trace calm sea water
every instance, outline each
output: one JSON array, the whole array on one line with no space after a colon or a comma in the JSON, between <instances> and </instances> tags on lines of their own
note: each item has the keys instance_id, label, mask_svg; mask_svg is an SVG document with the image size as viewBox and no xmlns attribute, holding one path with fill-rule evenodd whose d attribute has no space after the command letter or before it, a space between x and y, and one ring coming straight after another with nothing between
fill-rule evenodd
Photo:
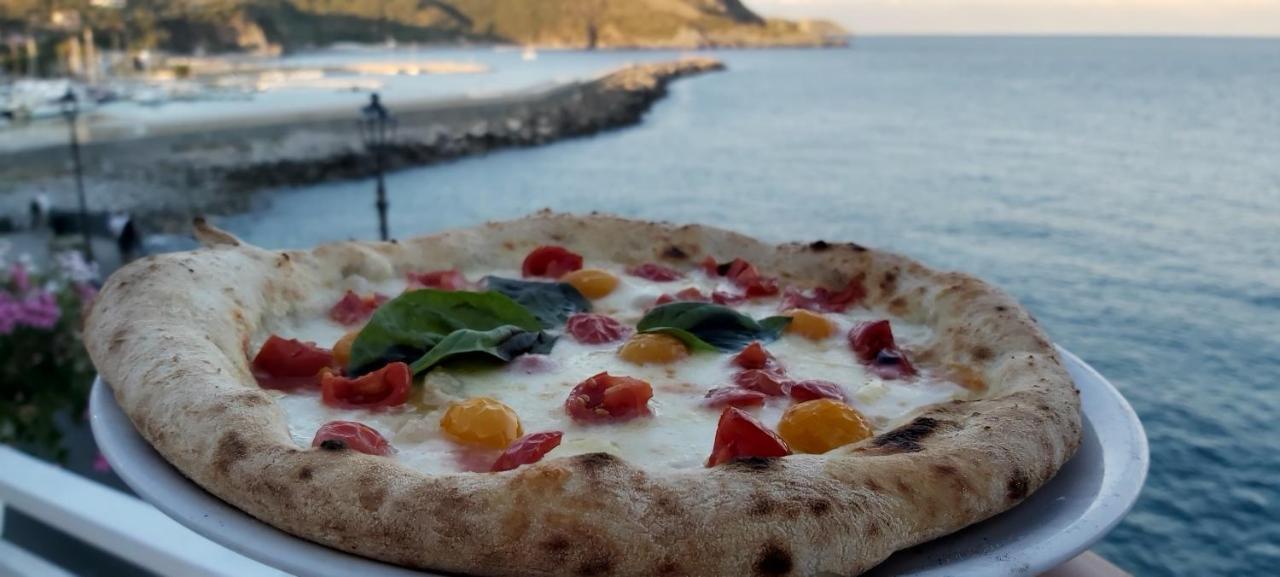
<instances>
[{"instance_id":1,"label":"calm sea water","mask_svg":"<svg viewBox=\"0 0 1280 577\"><path fill-rule=\"evenodd\" d=\"M522 214L545 206L568 211L602 210L638 217L718 224L769 239L846 239L909 253L939 267L971 271L994 281L1022 299L1057 340L1105 373L1133 403L1151 436L1152 468L1146 491L1133 514L1096 549L1136 575L1272 575L1280 562L1280 391L1280 41L1123 39L903 39L864 39L848 51L725 52L729 72L679 82L640 127L538 149L504 152L443 166L397 173L389 178L393 233L402 236ZM249 240L268 246L297 246L376 234L370 182L352 182L272 193L261 211L222 222ZM537 63L551 76L665 54L543 54Z\"/></svg>"}]
</instances>

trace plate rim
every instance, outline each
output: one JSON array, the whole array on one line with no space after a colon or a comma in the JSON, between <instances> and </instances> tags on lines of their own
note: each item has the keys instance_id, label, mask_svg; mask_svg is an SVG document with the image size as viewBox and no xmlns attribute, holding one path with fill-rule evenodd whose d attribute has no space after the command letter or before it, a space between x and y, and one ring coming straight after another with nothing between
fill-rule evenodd
<instances>
[{"instance_id":1,"label":"plate rim","mask_svg":"<svg viewBox=\"0 0 1280 577\"><path fill-rule=\"evenodd\" d=\"M416 570L379 561L325 546L280 530L217 498L177 470L144 440L118 405L108 383L96 376L90 394L90 426L100 450L119 476L138 495L171 518L200 535L263 564L299 575L346 575L356 571L396 577L444 577L440 573ZM1149 471L1149 447L1144 427L1132 407L1115 386L1090 365L1061 346L1055 345L1070 373L1074 367L1101 386L1088 388L1081 400L1083 418L1091 422L1097 417L1107 420L1107 430L1123 434L1127 452L1105 450L1109 444L1101 442L1103 470L1096 495L1088 507L1049 543L1048 539L1022 550L995 549L1003 555L999 565L1010 569L1008 575L1028 575L1051 569L1082 553L1117 526L1135 505ZM941 577L977 564L990 554L983 554L911 573L913 577ZM264 546L272 538L282 538L291 544L290 553L280 555L278 546ZM147 478L134 466L158 468L164 478ZM189 492L195 499L188 503L170 502L166 497L183 497L173 490ZM109 421L129 423L127 430L117 432ZM207 509L193 517L191 509ZM878 567L891 563L892 556ZM293 559L306 558L305 564Z\"/></svg>"}]
</instances>

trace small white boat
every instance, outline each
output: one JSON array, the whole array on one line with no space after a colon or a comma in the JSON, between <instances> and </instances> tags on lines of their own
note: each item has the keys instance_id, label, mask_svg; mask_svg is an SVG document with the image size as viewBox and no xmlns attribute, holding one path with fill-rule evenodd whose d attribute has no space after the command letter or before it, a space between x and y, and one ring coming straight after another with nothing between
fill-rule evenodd
<instances>
[{"instance_id":1,"label":"small white boat","mask_svg":"<svg viewBox=\"0 0 1280 577\"><path fill-rule=\"evenodd\" d=\"M523 50L521 56L523 61L533 61L537 60L538 56L536 48L532 46L526 46Z\"/></svg>"}]
</instances>

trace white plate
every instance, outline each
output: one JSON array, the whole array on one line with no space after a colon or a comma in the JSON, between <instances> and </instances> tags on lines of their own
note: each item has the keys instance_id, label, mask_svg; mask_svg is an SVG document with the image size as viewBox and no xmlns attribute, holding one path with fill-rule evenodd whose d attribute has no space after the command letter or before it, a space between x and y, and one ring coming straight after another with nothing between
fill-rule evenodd
<instances>
[{"instance_id":1,"label":"white plate","mask_svg":"<svg viewBox=\"0 0 1280 577\"><path fill-rule=\"evenodd\" d=\"M1033 575L1055 567L1085 550L1119 522L1137 499L1148 469L1148 447L1143 427L1129 405L1107 380L1074 355L1060 348L1066 365L1082 394L1085 433L1079 453L1050 482L1013 510L949 536L897 553L869 574L877 577L898 576L925 577L985 577ZM205 492L174 469L139 436L103 381L97 380L91 394L91 425L100 449L122 479L142 497L185 526L210 539L258 561L300 576L423 576L430 575L344 553L290 535L261 522Z\"/></svg>"}]
</instances>

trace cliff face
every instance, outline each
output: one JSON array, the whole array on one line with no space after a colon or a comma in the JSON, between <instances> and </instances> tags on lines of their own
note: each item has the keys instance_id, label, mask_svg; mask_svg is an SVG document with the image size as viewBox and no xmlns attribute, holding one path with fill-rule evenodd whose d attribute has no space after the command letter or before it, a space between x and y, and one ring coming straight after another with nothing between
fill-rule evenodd
<instances>
[{"instance_id":1,"label":"cliff face","mask_svg":"<svg viewBox=\"0 0 1280 577\"><path fill-rule=\"evenodd\" d=\"M158 36L163 47L184 51L197 47L212 50L255 49L261 40L290 49L340 42L379 42L390 39L406 42L496 42L579 48L654 47L690 48L722 46L823 45L843 43L842 29L760 17L739 0L204 0L143 1L130 3L131 10L154 10L152 17L163 29ZM245 28L262 31L250 41L243 41ZM223 30L234 23L237 30ZM205 13L217 9L216 16Z\"/></svg>"}]
</instances>

